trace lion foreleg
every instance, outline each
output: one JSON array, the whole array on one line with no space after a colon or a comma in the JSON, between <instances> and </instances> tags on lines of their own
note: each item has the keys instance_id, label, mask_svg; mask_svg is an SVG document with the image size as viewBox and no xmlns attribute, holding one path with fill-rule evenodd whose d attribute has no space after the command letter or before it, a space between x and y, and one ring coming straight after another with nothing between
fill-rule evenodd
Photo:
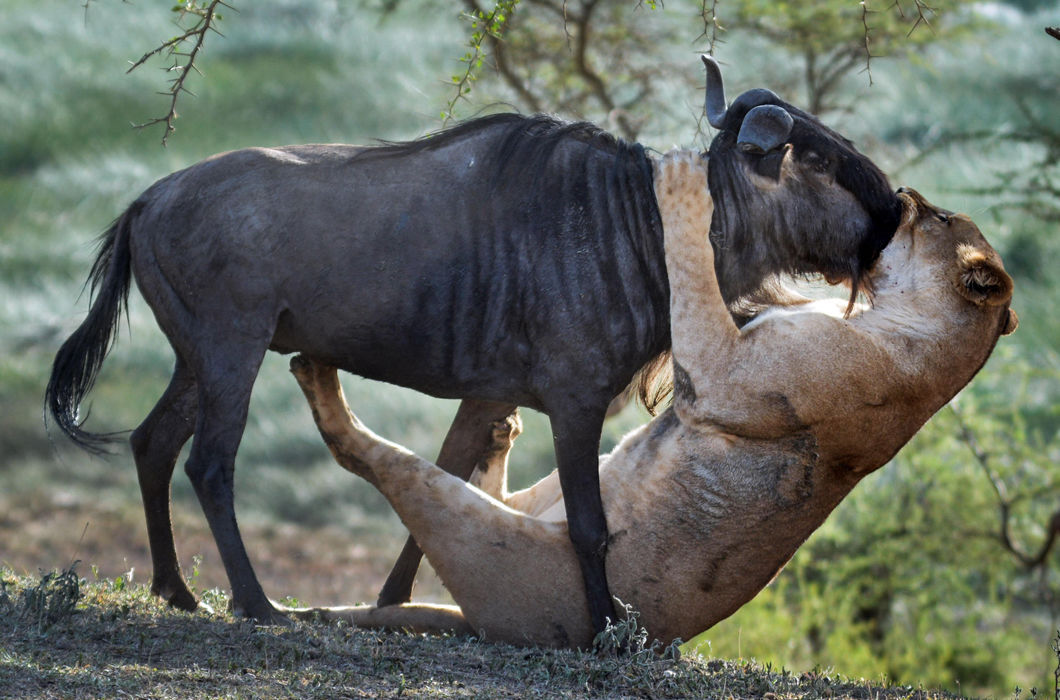
<instances>
[{"instance_id":1,"label":"lion foreleg","mask_svg":"<svg viewBox=\"0 0 1060 700\"><path fill-rule=\"evenodd\" d=\"M717 369L725 365L741 335L723 299L715 271L713 250L709 238L710 224L714 209L707 185L707 164L695 152L671 151L656 166L655 189L664 231L664 246L671 296L671 331L675 378L675 403L688 409L716 378Z\"/></svg>"},{"instance_id":2,"label":"lion foreleg","mask_svg":"<svg viewBox=\"0 0 1060 700\"><path fill-rule=\"evenodd\" d=\"M744 333L737 327L723 299L715 272L713 249L709 240L709 224L713 209L707 188L706 166L696 153L670 152L656 167L655 188L664 230L665 253L671 293L671 330L674 364L675 409L684 421L729 434L770 439L801 430L830 409L812 406L812 395L808 393L805 367L831 367L832 381L842 372L832 348L864 342L846 335L841 321L824 314L807 314L796 323L761 324ZM805 303L797 297L778 292L778 302Z\"/></svg>"}]
</instances>

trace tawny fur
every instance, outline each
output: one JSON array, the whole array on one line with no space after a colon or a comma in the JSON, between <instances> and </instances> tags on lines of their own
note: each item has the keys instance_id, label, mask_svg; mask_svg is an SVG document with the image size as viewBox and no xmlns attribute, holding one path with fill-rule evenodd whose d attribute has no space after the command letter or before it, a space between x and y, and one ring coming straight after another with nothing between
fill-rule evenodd
<instances>
[{"instance_id":1,"label":"tawny fur","mask_svg":"<svg viewBox=\"0 0 1060 700\"><path fill-rule=\"evenodd\" d=\"M967 217L944 215L913 191L900 194L904 209L902 224L870 274L875 296L872 308L860 306L845 318L846 301L828 300L765 311L741 329L733 321L719 291L708 234L712 205L706 187L706 164L692 153L674 152L659 163L655 187L664 225L667 268L670 282L675 391L673 408L628 436L601 463L601 489L612 539L606 557L613 595L635 607L650 635L661 640L687 639L733 613L765 586L859 480L888 461L982 367L1000 335L1015 330L1016 316L1008 307L1013 285L998 256ZM508 495L502 478L490 480L490 495L370 432L348 411L335 370L297 357L291 364L328 445L341 465L369 480L391 501L464 614L412 607L319 612L365 624L382 615L389 626L423 629L473 629L487 639L557 646L586 646L593 637L576 559L567 535L562 498L555 472L526 491ZM486 472L503 473L518 423L497 424L494 453L485 456Z\"/></svg>"}]
</instances>

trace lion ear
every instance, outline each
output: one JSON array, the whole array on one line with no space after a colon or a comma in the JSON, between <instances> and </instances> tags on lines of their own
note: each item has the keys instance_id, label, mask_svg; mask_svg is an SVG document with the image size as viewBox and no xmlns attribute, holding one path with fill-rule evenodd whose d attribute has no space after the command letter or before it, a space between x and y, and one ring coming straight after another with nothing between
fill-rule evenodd
<instances>
[{"instance_id":1,"label":"lion ear","mask_svg":"<svg viewBox=\"0 0 1060 700\"><path fill-rule=\"evenodd\" d=\"M1002 335L1008 335L1014 332L1018 328L1019 322L1018 316L1014 310L1010 309L1008 311L1008 315L1005 327L1002 331Z\"/></svg>"},{"instance_id":2,"label":"lion ear","mask_svg":"<svg viewBox=\"0 0 1060 700\"><path fill-rule=\"evenodd\" d=\"M1004 270L996 256L989 256L982 250L962 243L958 248L958 263L960 271L958 287L960 293L975 304L995 306L1006 303L1011 299L1013 288L1013 280Z\"/></svg>"}]
</instances>

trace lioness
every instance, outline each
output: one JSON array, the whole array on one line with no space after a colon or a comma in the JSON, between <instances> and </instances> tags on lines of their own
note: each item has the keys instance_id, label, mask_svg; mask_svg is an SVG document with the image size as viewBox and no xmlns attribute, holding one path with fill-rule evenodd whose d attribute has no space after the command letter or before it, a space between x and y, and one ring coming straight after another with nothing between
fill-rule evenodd
<instances>
[{"instance_id":1,"label":"lioness","mask_svg":"<svg viewBox=\"0 0 1060 700\"><path fill-rule=\"evenodd\" d=\"M888 461L984 364L999 336L1013 331L1019 321L1009 307L1013 285L998 255L968 217L939 210L913 190L899 191L904 211L899 229L870 273L874 302L844 317L846 301L828 299L765 311L740 329L733 321L719 291L708 233L713 206L707 190L707 164L691 153L669 153L657 168L655 187L664 226L666 262L670 282L675 394L671 409L628 436L601 464L602 492L612 539L606 559L613 594L636 607L648 632L657 639L689 638L733 613L765 586L859 480ZM361 624L472 630L492 640L559 646L586 646L593 638L576 559L567 536L561 492L555 473L523 492L490 496L370 432L347 410L334 370L297 359L292 365L326 441L341 464L371 481L391 501L460 607L363 607L330 612ZM489 458L493 470L504 470L504 449ZM501 444L516 431L501 429Z\"/></svg>"}]
</instances>

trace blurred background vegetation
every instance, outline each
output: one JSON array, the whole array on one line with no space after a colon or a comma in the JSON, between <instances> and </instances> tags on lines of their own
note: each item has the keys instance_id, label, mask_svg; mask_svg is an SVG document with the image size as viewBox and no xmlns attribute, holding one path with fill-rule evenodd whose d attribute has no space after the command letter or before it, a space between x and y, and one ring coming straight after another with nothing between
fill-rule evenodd
<instances>
[{"instance_id":1,"label":"blurred background vegetation","mask_svg":"<svg viewBox=\"0 0 1060 700\"><path fill-rule=\"evenodd\" d=\"M694 641L707 654L758 659L801 672L818 666L853 675L1006 697L1017 687L1050 689L1057 657L1049 646L1060 622L1060 556L1053 545L1060 526L1060 375L1057 265L1060 260L1060 43L1042 30L1060 23L1060 3L1042 0L996 2L779 2L756 0L643 2L610 0L432 1L236 0L206 42L177 106L176 130L162 148L163 123L137 131L129 125L166 116L172 57L156 57L128 75L128 64L180 32L170 3L55 0L6 0L0 45L0 561L21 569L61 568L80 555L89 565L141 563L140 577L149 577L138 488L127 448L102 461L71 450L42 426L41 399L53 353L84 316L88 300L82 289L98 234L153 180L217 151L251 145L412 138L438 129L446 119L511 108L589 119L663 152L673 145L705 148L712 134L700 117L703 79L697 53L711 49L723 64L730 97L753 86L768 86L849 136L899 183L915 187L938 204L973 215L1016 279L1020 330L1004 340L977 379L890 463L859 486L768 588L737 614ZM401 526L375 492L332 465L282 357L270 356L259 379L237 466L237 513L260 536L247 541L269 593L328 604L369 598L382 580L348 581L307 561L345 547L378 559L381 577L402 536ZM133 295L129 325L92 393L92 430L130 430L146 415L168 380L172 355L143 303ZM351 405L373 429L427 456L434 456L456 404L347 376L344 381ZM179 549L189 576L210 568L224 584L209 537L189 538L202 519L188 482L179 472L173 482ZM552 469L553 459L547 421L530 413L513 459L513 484L526 484ZM647 417L629 407L608 425L603 450ZM292 558L304 568L281 582L269 574ZM309 546L331 531L327 553Z\"/></svg>"}]
</instances>

